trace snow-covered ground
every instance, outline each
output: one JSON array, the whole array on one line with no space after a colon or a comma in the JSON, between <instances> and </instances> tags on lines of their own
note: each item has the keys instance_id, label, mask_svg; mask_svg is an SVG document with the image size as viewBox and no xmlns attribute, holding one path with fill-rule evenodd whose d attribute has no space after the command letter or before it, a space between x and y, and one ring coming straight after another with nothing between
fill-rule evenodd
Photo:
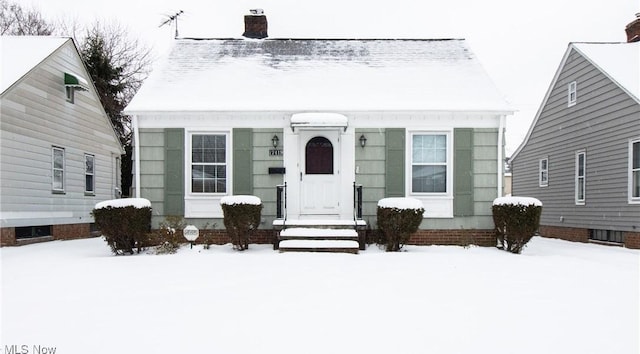
<instances>
[{"instance_id":1,"label":"snow-covered ground","mask_svg":"<svg viewBox=\"0 0 640 354\"><path fill-rule=\"evenodd\" d=\"M106 243L100 238L71 241L60 241L0 250L2 269L2 292L0 353L35 353L37 348L55 348L57 354L116 353L479 353L638 354L639 350L639 277L640 251L571 242L535 237L519 256L492 248L432 247L406 247L406 252L385 253L372 246L358 255L340 254L279 253L264 245L251 245L247 252L235 252L230 245L212 247L208 250L183 248L175 255L112 256Z\"/></svg>"}]
</instances>

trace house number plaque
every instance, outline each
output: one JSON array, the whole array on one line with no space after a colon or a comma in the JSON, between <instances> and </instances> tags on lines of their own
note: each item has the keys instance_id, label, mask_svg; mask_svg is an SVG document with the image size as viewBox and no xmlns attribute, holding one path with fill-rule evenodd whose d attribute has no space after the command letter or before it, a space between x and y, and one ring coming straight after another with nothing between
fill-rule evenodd
<instances>
[{"instance_id":1,"label":"house number plaque","mask_svg":"<svg viewBox=\"0 0 640 354\"><path fill-rule=\"evenodd\" d=\"M270 149L269 152L269 156L282 156L282 149Z\"/></svg>"}]
</instances>

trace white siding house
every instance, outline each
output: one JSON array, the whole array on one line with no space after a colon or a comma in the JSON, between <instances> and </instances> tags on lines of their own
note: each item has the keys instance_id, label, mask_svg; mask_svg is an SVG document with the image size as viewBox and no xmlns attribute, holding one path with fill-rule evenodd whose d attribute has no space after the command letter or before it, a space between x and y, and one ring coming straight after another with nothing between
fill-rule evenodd
<instances>
[{"instance_id":1,"label":"white siding house","mask_svg":"<svg viewBox=\"0 0 640 354\"><path fill-rule=\"evenodd\" d=\"M36 240L88 237L93 220L90 213L96 203L119 195L120 177L120 157L123 151L72 39L68 38L25 36L1 36L0 41L1 62L0 95L0 219L3 245L26 243Z\"/></svg>"}]
</instances>

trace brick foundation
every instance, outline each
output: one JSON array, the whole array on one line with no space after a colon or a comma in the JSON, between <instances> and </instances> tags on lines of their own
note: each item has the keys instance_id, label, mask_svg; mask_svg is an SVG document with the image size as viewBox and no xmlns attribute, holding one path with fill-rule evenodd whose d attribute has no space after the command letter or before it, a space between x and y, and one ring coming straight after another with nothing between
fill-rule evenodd
<instances>
[{"instance_id":1,"label":"brick foundation","mask_svg":"<svg viewBox=\"0 0 640 354\"><path fill-rule=\"evenodd\" d=\"M640 232L624 232L625 247L632 249L640 249Z\"/></svg>"},{"instance_id":2,"label":"brick foundation","mask_svg":"<svg viewBox=\"0 0 640 354\"><path fill-rule=\"evenodd\" d=\"M217 245L223 245L231 242L225 229L218 229L216 230L200 230L198 239L196 239L195 244L205 244L205 243ZM273 244L276 238L278 231L270 229L258 229L260 230L255 230L249 239L249 244ZM149 240L150 245L159 245L163 241L154 235L159 230L153 230L152 235ZM178 230L178 234L183 231Z\"/></svg>"},{"instance_id":3,"label":"brick foundation","mask_svg":"<svg viewBox=\"0 0 640 354\"><path fill-rule=\"evenodd\" d=\"M568 241L588 243L589 241L589 229L581 228L562 227L554 226L549 226L541 225L539 231L540 235L544 237L551 238L555 238L564 240Z\"/></svg>"},{"instance_id":4,"label":"brick foundation","mask_svg":"<svg viewBox=\"0 0 640 354\"><path fill-rule=\"evenodd\" d=\"M1 228L0 231L0 246L12 246L16 244L15 232L15 228Z\"/></svg>"},{"instance_id":5,"label":"brick foundation","mask_svg":"<svg viewBox=\"0 0 640 354\"><path fill-rule=\"evenodd\" d=\"M457 245L461 246L474 245L489 247L493 247L496 246L496 238L494 230L462 229L448 230L419 230L410 237L408 244L413 245Z\"/></svg>"},{"instance_id":6,"label":"brick foundation","mask_svg":"<svg viewBox=\"0 0 640 354\"><path fill-rule=\"evenodd\" d=\"M55 240L69 240L74 239L87 238L91 236L90 225L91 224L85 223L81 224L70 224L56 225L52 225L51 231L53 236Z\"/></svg>"}]
</instances>

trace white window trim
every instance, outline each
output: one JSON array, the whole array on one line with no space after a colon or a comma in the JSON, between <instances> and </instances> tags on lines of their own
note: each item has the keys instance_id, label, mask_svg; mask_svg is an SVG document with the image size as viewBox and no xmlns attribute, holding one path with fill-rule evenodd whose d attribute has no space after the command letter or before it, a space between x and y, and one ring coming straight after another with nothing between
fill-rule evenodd
<instances>
[{"instance_id":1,"label":"white window trim","mask_svg":"<svg viewBox=\"0 0 640 354\"><path fill-rule=\"evenodd\" d=\"M577 102L577 83L578 82L574 81L570 83L569 83L567 87L567 101L568 107L570 107L574 106Z\"/></svg>"},{"instance_id":2,"label":"white window trim","mask_svg":"<svg viewBox=\"0 0 640 354\"><path fill-rule=\"evenodd\" d=\"M51 181L52 191L55 193L64 193L66 185L66 153L64 148L56 146L52 146L51 155L52 160L51 161ZM62 188L55 188L55 170L62 170ZM62 151L62 169L56 169L55 164L55 151Z\"/></svg>"},{"instance_id":3,"label":"white window trim","mask_svg":"<svg viewBox=\"0 0 640 354\"><path fill-rule=\"evenodd\" d=\"M586 159L586 150L581 150L576 152L575 157L575 205L586 205L586 168L587 164ZM584 161L583 172L583 176L579 176L579 158L581 155L584 156L583 161ZM582 194L583 198L579 200L579 181L581 177L583 181L582 188Z\"/></svg>"},{"instance_id":4,"label":"white window trim","mask_svg":"<svg viewBox=\"0 0 640 354\"><path fill-rule=\"evenodd\" d=\"M640 143L640 137L632 139L630 138L628 148L628 204L640 204L640 196L636 197L633 196L633 156L633 143Z\"/></svg>"},{"instance_id":5,"label":"white window trim","mask_svg":"<svg viewBox=\"0 0 640 354\"><path fill-rule=\"evenodd\" d=\"M185 217L198 218L221 218L223 215L220 203L220 199L227 195L231 195L233 178L232 153L233 144L232 137L231 128L224 128L217 130L207 130L191 129L187 128L185 131L185 160L184 181L185 203ZM226 193L191 193L192 139L192 135L208 135L206 134L219 135L226 135L226 154L227 176Z\"/></svg>"},{"instance_id":6,"label":"white window trim","mask_svg":"<svg viewBox=\"0 0 640 354\"><path fill-rule=\"evenodd\" d=\"M549 161L548 157L546 157L539 160L539 171L538 175L539 179L539 187L546 187L548 186L549 178ZM543 167L543 162L546 162L546 167L544 170ZM543 178L543 173L546 173L546 179Z\"/></svg>"},{"instance_id":7,"label":"white window trim","mask_svg":"<svg viewBox=\"0 0 640 354\"><path fill-rule=\"evenodd\" d=\"M405 145L405 156L406 160L405 169L405 194L422 201L425 206L424 218L453 218L453 129L444 129L442 130L408 130ZM446 188L447 192L443 193L416 193L412 192L412 149L413 135L424 135L426 134L435 134L446 135L447 145L446 143L447 152L446 159L447 157L446 170L447 175Z\"/></svg>"},{"instance_id":8,"label":"white window trim","mask_svg":"<svg viewBox=\"0 0 640 354\"><path fill-rule=\"evenodd\" d=\"M96 160L95 155L86 153L84 155L84 176L85 174L84 184L85 194L94 195L95 195L96 178L95 169L96 164L95 163ZM92 165L93 171L92 173L88 173L86 168L87 158L91 157L93 162ZM87 190L86 177L89 176L89 175L93 177L92 180L92 190Z\"/></svg>"}]
</instances>

